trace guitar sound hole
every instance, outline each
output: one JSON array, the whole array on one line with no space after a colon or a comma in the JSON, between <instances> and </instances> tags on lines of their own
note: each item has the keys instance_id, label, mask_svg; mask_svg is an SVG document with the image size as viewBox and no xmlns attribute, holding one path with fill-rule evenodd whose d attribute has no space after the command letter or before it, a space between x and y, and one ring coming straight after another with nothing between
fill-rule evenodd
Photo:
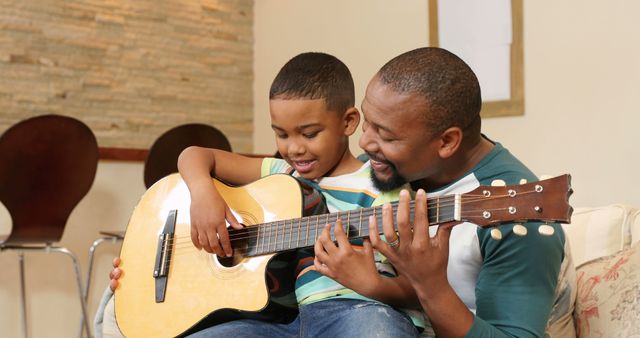
<instances>
[{"instance_id":1,"label":"guitar sound hole","mask_svg":"<svg viewBox=\"0 0 640 338\"><path fill-rule=\"evenodd\" d=\"M233 255L230 257L222 257L218 256L217 258L221 265L227 267L231 267L239 264L246 256L248 248L248 233L246 229L247 228L239 230L230 230L229 233L233 250Z\"/></svg>"}]
</instances>

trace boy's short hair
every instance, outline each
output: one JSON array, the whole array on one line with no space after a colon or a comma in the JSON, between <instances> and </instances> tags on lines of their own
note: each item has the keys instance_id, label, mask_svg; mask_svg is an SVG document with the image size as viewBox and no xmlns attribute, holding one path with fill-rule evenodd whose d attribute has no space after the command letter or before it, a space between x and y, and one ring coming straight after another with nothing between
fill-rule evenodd
<instances>
[{"instance_id":1,"label":"boy's short hair","mask_svg":"<svg viewBox=\"0 0 640 338\"><path fill-rule=\"evenodd\" d=\"M351 73L344 63L332 55L316 52L308 52L297 55L285 64L274 79L270 89L269 99L282 99L286 100L297 99L324 99L328 110L342 113L355 105L354 85Z\"/></svg>"}]
</instances>

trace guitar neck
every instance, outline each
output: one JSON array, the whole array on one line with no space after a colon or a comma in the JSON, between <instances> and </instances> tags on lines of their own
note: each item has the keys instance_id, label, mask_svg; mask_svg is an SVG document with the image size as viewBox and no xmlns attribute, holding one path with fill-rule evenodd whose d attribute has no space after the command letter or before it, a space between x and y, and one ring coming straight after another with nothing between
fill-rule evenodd
<instances>
[{"instance_id":1,"label":"guitar neck","mask_svg":"<svg viewBox=\"0 0 640 338\"><path fill-rule=\"evenodd\" d=\"M312 247L321 234L326 224L335 224L339 218L342 223L343 230L350 240L369 237L369 216L375 216L378 233L382 233L382 206L372 207L334 213L310 216L296 219L283 220L261 224L241 230L230 230L230 238L247 238L247 256L256 256L304 248ZM460 220L459 213L460 208L459 195L453 195L440 198L433 198L428 200L429 225L433 225ZM410 201L410 219L414 220L415 208L415 201ZM398 202L393 202L392 207L395 220ZM335 240L333 232L330 237Z\"/></svg>"},{"instance_id":2,"label":"guitar neck","mask_svg":"<svg viewBox=\"0 0 640 338\"><path fill-rule=\"evenodd\" d=\"M426 201L429 226L450 222L468 221L482 227L489 227L508 222L521 222L532 221L569 223L573 209L567 202L573 191L570 184L570 175L566 174L542 181L510 186L480 186L470 192L431 198ZM369 216L375 216L378 233L382 233L382 206L372 207L294 219L284 220L261 224L240 230L230 230L230 237L236 248L236 242L242 241L247 256L256 256L314 246L326 224L334 224L340 218L344 231L350 240L369 236ZM410 201L410 222L413 223L415 211L415 201ZM391 204L395 220L397 211L398 201ZM332 239L336 240L332 233Z\"/></svg>"}]
</instances>

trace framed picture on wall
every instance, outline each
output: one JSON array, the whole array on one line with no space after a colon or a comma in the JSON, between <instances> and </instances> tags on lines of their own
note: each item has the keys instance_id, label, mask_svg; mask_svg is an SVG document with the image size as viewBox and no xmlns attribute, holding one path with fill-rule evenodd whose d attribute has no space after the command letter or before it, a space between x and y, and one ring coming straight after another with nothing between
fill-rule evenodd
<instances>
[{"instance_id":1,"label":"framed picture on wall","mask_svg":"<svg viewBox=\"0 0 640 338\"><path fill-rule=\"evenodd\" d=\"M444 48L456 54L469 64L478 77L482 92L483 104L481 113L483 117L524 115L523 29L523 0L465 0L447 1L429 0L429 37L430 45Z\"/></svg>"}]
</instances>

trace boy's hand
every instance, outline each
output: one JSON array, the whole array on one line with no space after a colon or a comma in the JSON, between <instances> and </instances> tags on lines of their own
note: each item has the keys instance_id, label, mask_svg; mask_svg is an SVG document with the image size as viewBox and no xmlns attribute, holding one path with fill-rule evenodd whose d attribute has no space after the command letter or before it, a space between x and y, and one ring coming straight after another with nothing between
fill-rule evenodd
<instances>
[{"instance_id":1,"label":"boy's hand","mask_svg":"<svg viewBox=\"0 0 640 338\"><path fill-rule=\"evenodd\" d=\"M122 270L118 267L120 263L120 259L121 258L118 257L114 258L113 263L112 263L114 268L109 274L110 281L109 286L111 290L111 291L115 291L118 286L118 280L121 276L122 274Z\"/></svg>"},{"instance_id":2,"label":"boy's hand","mask_svg":"<svg viewBox=\"0 0 640 338\"><path fill-rule=\"evenodd\" d=\"M232 255L232 248L225 220L235 229L241 229L243 226L238 222L225 202L216 189L211 180L200 185L191 192L191 206L190 210L191 224L191 238L194 245L199 249L203 249L207 252L215 254L222 257Z\"/></svg>"},{"instance_id":3,"label":"boy's hand","mask_svg":"<svg viewBox=\"0 0 640 338\"><path fill-rule=\"evenodd\" d=\"M363 251L357 251L351 246L343 229L341 220L337 219L334 230L334 234L338 245L335 245L330 236L331 225L327 224L323 230L321 235L316 242L314 247L315 255L314 264L317 271L335 280L344 286L366 296L376 289L377 282L380 278L374 260L374 255L372 247L368 240L363 241Z\"/></svg>"}]
</instances>

